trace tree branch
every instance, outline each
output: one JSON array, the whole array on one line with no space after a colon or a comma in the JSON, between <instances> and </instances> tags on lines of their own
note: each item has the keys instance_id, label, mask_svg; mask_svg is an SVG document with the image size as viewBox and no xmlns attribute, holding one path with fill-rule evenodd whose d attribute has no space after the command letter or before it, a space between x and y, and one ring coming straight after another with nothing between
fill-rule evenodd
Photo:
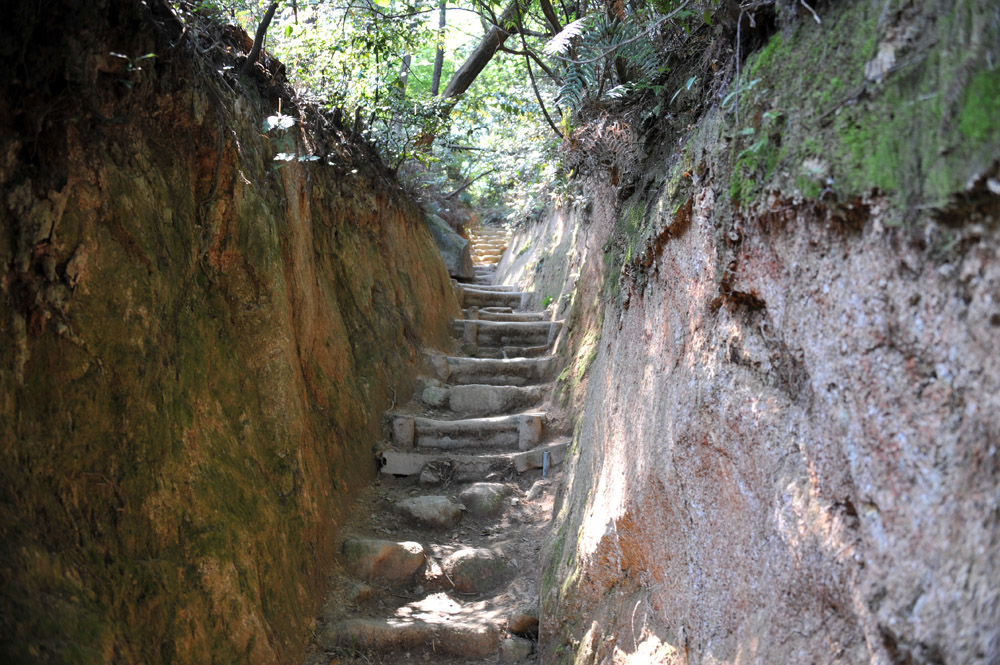
<instances>
[{"instance_id":1,"label":"tree branch","mask_svg":"<svg viewBox=\"0 0 1000 665\"><path fill-rule=\"evenodd\" d=\"M498 170L497 168L492 168L473 178L468 179L457 189L443 197L446 200L450 199L456 196L480 179Z\"/></svg>"},{"instance_id":2,"label":"tree branch","mask_svg":"<svg viewBox=\"0 0 1000 665\"><path fill-rule=\"evenodd\" d=\"M534 60L552 81L558 85L562 85L562 79L538 57L536 53L530 50L522 50L512 49L504 45L501 50L506 53L518 56L527 56Z\"/></svg>"},{"instance_id":3,"label":"tree branch","mask_svg":"<svg viewBox=\"0 0 1000 665\"><path fill-rule=\"evenodd\" d=\"M561 140L565 137L559 130L553 121L548 112L541 97L532 71L530 59L528 55L529 51L523 31L523 24L519 7L516 12L518 25L521 30L520 36L524 52L525 62L532 88L544 117L551 128ZM516 1L514 6L517 7Z\"/></svg>"}]
</instances>

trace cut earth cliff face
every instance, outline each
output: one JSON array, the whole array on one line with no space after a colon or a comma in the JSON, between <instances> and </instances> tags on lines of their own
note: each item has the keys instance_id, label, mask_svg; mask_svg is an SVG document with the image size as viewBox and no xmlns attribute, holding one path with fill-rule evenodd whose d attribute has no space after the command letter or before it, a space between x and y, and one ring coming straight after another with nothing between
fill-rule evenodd
<instances>
[{"instance_id":1,"label":"cut earth cliff face","mask_svg":"<svg viewBox=\"0 0 1000 665\"><path fill-rule=\"evenodd\" d=\"M622 195L607 170L593 169L585 181L586 206L557 211L516 235L499 273L554 301L567 322L560 400L574 426L574 441L543 570L540 648L547 663L993 663L1000 660L1000 367L996 353L1000 330L1000 125L978 113L996 103L997 76L984 50L962 50L962 71L948 76L948 45L998 43L995 17L965 5L925 3L879 18L882 3L848 3L823 9L822 27L809 21L787 28L744 66L775 93L743 95L740 121L769 137L755 152L731 111L709 104L677 149L651 157L633 192ZM855 56L850 39L865 39L913 34L873 53L892 51L910 67L875 81L877 61L836 68L837 76L869 80L859 98L800 95L807 85L827 85L807 67L812 52ZM907 21L937 36L917 39Z\"/></svg>"},{"instance_id":2,"label":"cut earth cliff face","mask_svg":"<svg viewBox=\"0 0 1000 665\"><path fill-rule=\"evenodd\" d=\"M449 320L459 313L447 272L418 211L368 148L351 142L342 128L294 105L285 88L262 70L241 80L224 48L201 56L205 26L182 24L164 3L111 0L91 3L18 4L6 15L0 49L11 66L0 83L0 302L0 442L0 661L23 663L291 663L301 658L322 593L336 529L349 501L375 473L371 444L381 437L381 412L407 397L423 346L448 348ZM295 126L284 133L263 131L265 116L278 114L279 101ZM279 151L307 158L273 161Z\"/></svg>"}]
</instances>

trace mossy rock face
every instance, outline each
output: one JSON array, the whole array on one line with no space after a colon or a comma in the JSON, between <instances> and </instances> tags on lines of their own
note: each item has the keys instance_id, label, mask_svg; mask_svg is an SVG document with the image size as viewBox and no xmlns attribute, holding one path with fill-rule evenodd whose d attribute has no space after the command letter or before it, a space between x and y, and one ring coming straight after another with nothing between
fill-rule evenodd
<instances>
[{"instance_id":1,"label":"mossy rock face","mask_svg":"<svg viewBox=\"0 0 1000 665\"><path fill-rule=\"evenodd\" d=\"M881 5L854 2L826 12L822 24L804 20L772 36L765 47L749 58L738 98L729 107L724 128L731 141L729 195L739 205L753 205L771 192L841 201L878 192L887 196L902 220L920 209L945 206L993 166L1000 137L1000 71L992 65L991 45L1000 41L1000 31L988 3L940 3L927 0L902 11L884 13Z\"/></svg>"}]
</instances>

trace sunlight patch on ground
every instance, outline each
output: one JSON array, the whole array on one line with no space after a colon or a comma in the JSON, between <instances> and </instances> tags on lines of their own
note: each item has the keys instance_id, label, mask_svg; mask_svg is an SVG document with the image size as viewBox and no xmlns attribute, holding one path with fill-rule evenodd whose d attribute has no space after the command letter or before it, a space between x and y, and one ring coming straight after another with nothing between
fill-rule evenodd
<instances>
[{"instance_id":1,"label":"sunlight patch on ground","mask_svg":"<svg viewBox=\"0 0 1000 665\"><path fill-rule=\"evenodd\" d=\"M637 647L632 653L627 653L617 646L614 651L613 662L617 665L648 665L652 663L672 663L679 660L679 651L673 646L663 641L655 635L648 635Z\"/></svg>"}]
</instances>

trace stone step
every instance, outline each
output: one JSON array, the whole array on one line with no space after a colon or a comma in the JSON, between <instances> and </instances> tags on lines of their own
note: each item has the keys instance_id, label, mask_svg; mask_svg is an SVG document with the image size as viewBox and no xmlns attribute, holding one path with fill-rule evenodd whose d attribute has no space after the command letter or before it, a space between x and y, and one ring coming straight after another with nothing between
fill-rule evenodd
<instances>
[{"instance_id":1,"label":"stone step","mask_svg":"<svg viewBox=\"0 0 1000 665\"><path fill-rule=\"evenodd\" d=\"M505 346L497 348L485 346L477 348L472 357L476 358L491 359L504 359L535 358L546 355L552 352L552 346L549 344L537 346Z\"/></svg>"},{"instance_id":2,"label":"stone step","mask_svg":"<svg viewBox=\"0 0 1000 665\"><path fill-rule=\"evenodd\" d=\"M548 319L548 312L535 312L489 311L494 308L480 308L477 313L479 320L496 321L544 321ZM463 311L465 319L473 318L469 309Z\"/></svg>"},{"instance_id":3,"label":"stone step","mask_svg":"<svg viewBox=\"0 0 1000 665\"><path fill-rule=\"evenodd\" d=\"M405 415L394 415L392 419L393 443L399 449L414 448L432 448L444 450L479 447L529 449L537 445L542 439L544 427L544 413L538 411L502 416L479 417L454 420L442 420Z\"/></svg>"},{"instance_id":4,"label":"stone step","mask_svg":"<svg viewBox=\"0 0 1000 665\"><path fill-rule=\"evenodd\" d=\"M416 616L397 616L385 618L360 618L341 621L327 627L321 641L330 647L375 652L381 657L390 654L397 654L400 659L391 662L400 662L412 652L427 654L440 653L463 658L485 658L495 656L499 652L503 635L499 627L489 621L473 619L470 615L442 616L437 614L423 615L417 612Z\"/></svg>"},{"instance_id":5,"label":"stone step","mask_svg":"<svg viewBox=\"0 0 1000 665\"><path fill-rule=\"evenodd\" d=\"M514 308L521 308L522 298L528 294L520 292L501 292L493 291L479 287L471 287L467 285L456 288L456 295L462 307L481 307L498 306Z\"/></svg>"},{"instance_id":6,"label":"stone step","mask_svg":"<svg viewBox=\"0 0 1000 665\"><path fill-rule=\"evenodd\" d=\"M480 292L499 293L520 292L519 287L512 285L502 285L490 284L484 285L465 283L461 287Z\"/></svg>"},{"instance_id":7,"label":"stone step","mask_svg":"<svg viewBox=\"0 0 1000 665\"><path fill-rule=\"evenodd\" d=\"M399 476L416 476L426 469L431 470L437 475L450 477L454 482L464 483L481 481L493 475L502 475L512 470L519 474L534 469L550 469L563 463L568 455L570 442L563 440L535 447L529 451L472 455L468 454L419 452L391 449L382 451L377 458L381 474Z\"/></svg>"},{"instance_id":8,"label":"stone step","mask_svg":"<svg viewBox=\"0 0 1000 665\"><path fill-rule=\"evenodd\" d=\"M524 386L545 383L551 380L556 361L554 356L549 355L536 358L489 359L449 356L436 360L435 365L439 379L454 385L482 384L491 385Z\"/></svg>"},{"instance_id":9,"label":"stone step","mask_svg":"<svg viewBox=\"0 0 1000 665\"><path fill-rule=\"evenodd\" d=\"M547 388L542 386L500 386L477 384L446 386L433 385L425 387L417 397L419 401L430 407L446 409L459 416L479 416L504 414L537 406L544 398Z\"/></svg>"},{"instance_id":10,"label":"stone step","mask_svg":"<svg viewBox=\"0 0 1000 665\"><path fill-rule=\"evenodd\" d=\"M503 321L462 319L452 321L453 332L467 343L482 347L496 348L506 346L535 346L552 344L562 327L563 321Z\"/></svg>"}]
</instances>

